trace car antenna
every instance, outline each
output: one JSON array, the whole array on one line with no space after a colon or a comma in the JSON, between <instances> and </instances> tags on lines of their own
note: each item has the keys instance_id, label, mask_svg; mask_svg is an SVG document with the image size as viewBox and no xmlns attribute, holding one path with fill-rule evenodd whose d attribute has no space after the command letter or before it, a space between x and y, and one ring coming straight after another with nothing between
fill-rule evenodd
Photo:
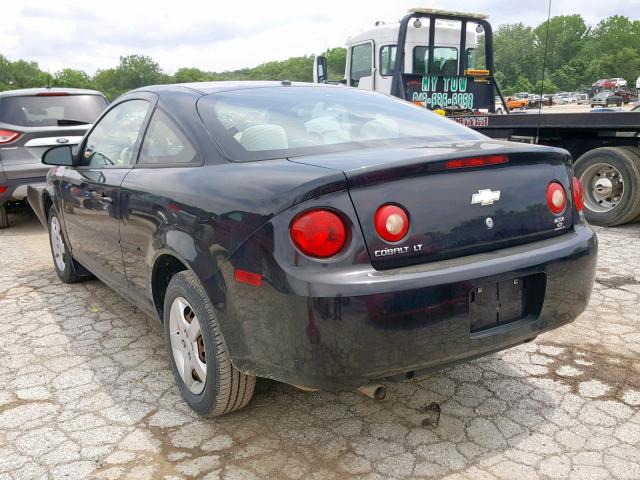
<instances>
[{"instance_id":1,"label":"car antenna","mask_svg":"<svg viewBox=\"0 0 640 480\"><path fill-rule=\"evenodd\" d=\"M540 91L539 108L537 126L536 133L535 144L539 144L539 134L541 123L541 114L543 102L544 82L545 72L546 70L547 52L549 37L551 10L552 0L548 0L548 15L546 29L546 34L543 61L542 75L541 82ZM550 100L551 103L553 100Z\"/></svg>"}]
</instances>

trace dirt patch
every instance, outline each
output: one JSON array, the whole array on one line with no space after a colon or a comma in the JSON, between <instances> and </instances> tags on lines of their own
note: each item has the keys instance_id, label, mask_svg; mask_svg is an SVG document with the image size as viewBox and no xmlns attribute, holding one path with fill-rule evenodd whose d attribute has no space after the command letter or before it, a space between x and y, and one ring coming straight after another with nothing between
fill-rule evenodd
<instances>
[{"instance_id":1,"label":"dirt patch","mask_svg":"<svg viewBox=\"0 0 640 480\"><path fill-rule=\"evenodd\" d=\"M547 344L550 346L564 348L563 352L554 357L554 362L547 365L549 372L548 376L560 382L571 386L573 392L579 395L579 383L595 379L611 387L608 393L598 398L602 400L609 399L622 400L623 393L629 389L640 390L640 362L637 357L629 356L624 356L603 346L589 346L589 349L569 346L562 344ZM559 375L557 370L568 365L581 372L575 376Z\"/></svg>"},{"instance_id":2,"label":"dirt patch","mask_svg":"<svg viewBox=\"0 0 640 480\"><path fill-rule=\"evenodd\" d=\"M612 276L603 278L598 276L595 281L599 284L607 288L612 289L620 289L625 286L636 285L640 285L640 281L639 281L634 277L630 275L622 275L618 276Z\"/></svg>"}]
</instances>

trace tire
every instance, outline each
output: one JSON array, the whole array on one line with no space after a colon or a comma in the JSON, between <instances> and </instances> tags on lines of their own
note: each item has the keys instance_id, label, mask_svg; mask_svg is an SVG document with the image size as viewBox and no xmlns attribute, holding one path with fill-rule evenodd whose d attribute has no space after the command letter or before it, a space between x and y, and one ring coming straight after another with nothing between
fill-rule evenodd
<instances>
[{"instance_id":1,"label":"tire","mask_svg":"<svg viewBox=\"0 0 640 480\"><path fill-rule=\"evenodd\" d=\"M632 221L640 215L640 157L626 148L614 147L605 147L592 150L581 156L574 164L575 175L582 181L585 193L585 215L588 221L594 225L609 226L621 225ZM609 182L599 189L597 183L604 180ZM613 181L619 178L623 181Z\"/></svg>"},{"instance_id":2,"label":"tire","mask_svg":"<svg viewBox=\"0 0 640 480\"><path fill-rule=\"evenodd\" d=\"M5 229L9 227L8 210L7 205L5 202L4 204L0 204L0 229Z\"/></svg>"},{"instance_id":3,"label":"tire","mask_svg":"<svg viewBox=\"0 0 640 480\"><path fill-rule=\"evenodd\" d=\"M218 324L216 313L210 300L201 284L192 272L184 271L173 276L166 290L163 316L166 344L170 365L179 389L186 403L199 415L207 417L215 417L244 408L250 401L254 393L256 378L241 372L233 366Z\"/></svg>"},{"instance_id":4,"label":"tire","mask_svg":"<svg viewBox=\"0 0 640 480\"><path fill-rule=\"evenodd\" d=\"M636 147L628 146L626 147L619 147L627 151L631 155L633 156L636 161L636 163L639 167L640 170L640 148ZM639 222L640 220L640 213L639 215L629 222L627 223L632 223Z\"/></svg>"},{"instance_id":5,"label":"tire","mask_svg":"<svg viewBox=\"0 0 640 480\"><path fill-rule=\"evenodd\" d=\"M53 262L57 275L62 282L69 284L79 282L88 276L83 274L85 271L69 253L69 249L61 229L61 222L55 208L52 207L49 212L48 219L48 227L50 244Z\"/></svg>"}]
</instances>

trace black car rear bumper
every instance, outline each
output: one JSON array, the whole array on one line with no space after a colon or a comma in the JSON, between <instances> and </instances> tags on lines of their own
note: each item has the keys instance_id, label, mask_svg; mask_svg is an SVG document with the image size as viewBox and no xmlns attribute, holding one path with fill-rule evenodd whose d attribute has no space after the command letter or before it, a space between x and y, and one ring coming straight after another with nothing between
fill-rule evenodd
<instances>
[{"instance_id":1,"label":"black car rear bumper","mask_svg":"<svg viewBox=\"0 0 640 480\"><path fill-rule=\"evenodd\" d=\"M328 389L361 385L371 380L444 366L513 346L574 320L587 306L594 281L597 255L597 236L587 225L577 225L573 231L559 237L497 251L399 269L380 271L358 268L336 274L304 269L285 272L284 282L292 293L283 293L267 283L255 287L234 282L232 265L228 264L221 269L226 289L224 300L217 303L223 333L234 363L241 371L301 386ZM470 305L471 294L479 288L525 278L543 282L529 284L535 291L523 318L489 328L473 330Z\"/></svg>"}]
</instances>

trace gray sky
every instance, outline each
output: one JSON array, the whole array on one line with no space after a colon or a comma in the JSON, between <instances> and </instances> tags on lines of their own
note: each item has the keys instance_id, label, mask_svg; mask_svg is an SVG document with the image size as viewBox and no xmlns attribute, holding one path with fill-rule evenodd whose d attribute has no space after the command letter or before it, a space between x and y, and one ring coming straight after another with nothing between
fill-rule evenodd
<instances>
[{"instance_id":1,"label":"gray sky","mask_svg":"<svg viewBox=\"0 0 640 480\"><path fill-rule=\"evenodd\" d=\"M310 2L296 0L246 1L212 0L149 1L101 0L18 0L3 2L0 35L0 52L11 60L22 59L37 61L42 69L54 72L64 67L78 68L90 73L115 66L120 55L141 54L152 56L169 74L183 66L192 66L211 71L231 70L298 55L319 53L328 47L341 46L348 36L370 28L376 20L392 21L399 19L408 8L419 6L490 14L492 25L520 22L536 26L546 19L547 0L435 0L420 2L413 0L325 0ZM640 19L640 0L613 0L602 2L579 0L553 0L552 15L581 13L588 23L594 25L607 16L618 14Z\"/></svg>"}]
</instances>

